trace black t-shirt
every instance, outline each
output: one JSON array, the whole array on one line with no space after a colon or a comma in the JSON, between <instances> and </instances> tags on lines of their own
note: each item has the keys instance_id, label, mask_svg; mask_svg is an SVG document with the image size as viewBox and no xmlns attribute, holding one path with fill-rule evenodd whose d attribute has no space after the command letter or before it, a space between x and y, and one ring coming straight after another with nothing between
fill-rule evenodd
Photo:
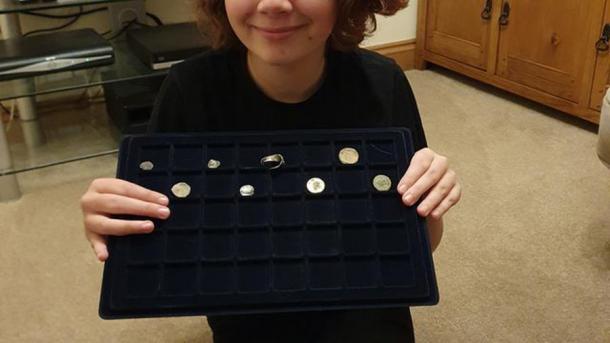
<instances>
[{"instance_id":1,"label":"black t-shirt","mask_svg":"<svg viewBox=\"0 0 610 343\"><path fill-rule=\"evenodd\" d=\"M157 98L149 127L149 133L255 130L326 129L380 127L405 127L411 130L416 150L426 147L426 141L414 95L403 72L394 61L373 52L359 49L351 52L328 51L324 78L318 90L306 101L296 104L283 103L270 99L259 89L248 72L245 51L218 51L204 53L174 66L170 71ZM412 340L412 325L408 308L395 309L295 313L289 314L209 317L208 321L214 332L215 342L367 342L407 342Z\"/></svg>"}]
</instances>

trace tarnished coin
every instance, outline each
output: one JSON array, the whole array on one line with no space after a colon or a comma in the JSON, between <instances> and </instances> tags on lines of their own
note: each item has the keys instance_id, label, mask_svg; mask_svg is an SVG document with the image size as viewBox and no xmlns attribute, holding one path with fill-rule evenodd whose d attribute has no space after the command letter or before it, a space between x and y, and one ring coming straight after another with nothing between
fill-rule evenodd
<instances>
[{"instance_id":1,"label":"tarnished coin","mask_svg":"<svg viewBox=\"0 0 610 343\"><path fill-rule=\"evenodd\" d=\"M174 195L179 198L185 198L189 196L191 192L191 188L187 183L183 182L180 182L172 186L171 190Z\"/></svg>"},{"instance_id":2,"label":"tarnished coin","mask_svg":"<svg viewBox=\"0 0 610 343\"><path fill-rule=\"evenodd\" d=\"M254 195L255 189L252 185L244 185L240 188L240 192L241 196L245 197L249 197Z\"/></svg>"},{"instance_id":3,"label":"tarnished coin","mask_svg":"<svg viewBox=\"0 0 610 343\"><path fill-rule=\"evenodd\" d=\"M339 159L342 164L348 165L352 165L357 163L359 159L359 154L357 150L353 148L347 147L342 149L341 149L339 153Z\"/></svg>"},{"instance_id":4,"label":"tarnished coin","mask_svg":"<svg viewBox=\"0 0 610 343\"><path fill-rule=\"evenodd\" d=\"M317 194L322 193L325 189L325 183L322 179L315 177L310 179L309 179L306 185L308 191L313 194Z\"/></svg>"},{"instance_id":5,"label":"tarnished coin","mask_svg":"<svg viewBox=\"0 0 610 343\"><path fill-rule=\"evenodd\" d=\"M283 155L279 154L272 154L261 158L260 162L263 167L270 169L276 169L284 165L285 161Z\"/></svg>"},{"instance_id":6,"label":"tarnished coin","mask_svg":"<svg viewBox=\"0 0 610 343\"><path fill-rule=\"evenodd\" d=\"M217 160L213 159L211 159L208 161L208 165L207 165L209 169L216 169L220 167L221 166L221 162Z\"/></svg>"},{"instance_id":7,"label":"tarnished coin","mask_svg":"<svg viewBox=\"0 0 610 343\"><path fill-rule=\"evenodd\" d=\"M154 164L150 161L142 161L139 166L141 170L148 171L152 170L154 168Z\"/></svg>"},{"instance_id":8,"label":"tarnished coin","mask_svg":"<svg viewBox=\"0 0 610 343\"><path fill-rule=\"evenodd\" d=\"M388 176L384 175L378 175L374 177L373 181L373 185L375 189L381 192L385 192L390 190L392 186L392 182L390 178Z\"/></svg>"}]
</instances>

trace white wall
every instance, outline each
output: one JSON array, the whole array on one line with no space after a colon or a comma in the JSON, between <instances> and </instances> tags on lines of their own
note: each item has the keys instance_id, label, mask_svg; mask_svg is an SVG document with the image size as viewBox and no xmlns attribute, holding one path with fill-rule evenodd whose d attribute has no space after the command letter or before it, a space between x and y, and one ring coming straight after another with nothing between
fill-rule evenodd
<instances>
[{"instance_id":1,"label":"white wall","mask_svg":"<svg viewBox=\"0 0 610 343\"><path fill-rule=\"evenodd\" d=\"M378 28L376 32L373 36L368 38L363 44L365 46L370 46L384 44L398 41L416 39L417 10L418 0L410 0L408 7L395 15L387 18L378 16Z\"/></svg>"}]
</instances>

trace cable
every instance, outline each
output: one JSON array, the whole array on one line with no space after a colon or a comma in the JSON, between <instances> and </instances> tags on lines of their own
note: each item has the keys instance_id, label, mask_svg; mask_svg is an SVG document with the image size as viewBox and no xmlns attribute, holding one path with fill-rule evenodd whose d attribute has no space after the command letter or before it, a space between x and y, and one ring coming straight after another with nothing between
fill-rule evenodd
<instances>
[{"instance_id":1,"label":"cable","mask_svg":"<svg viewBox=\"0 0 610 343\"><path fill-rule=\"evenodd\" d=\"M160 18L154 14L152 13L146 12L146 15L150 18L155 22L157 26L163 26L164 24Z\"/></svg>"},{"instance_id":2,"label":"cable","mask_svg":"<svg viewBox=\"0 0 610 343\"><path fill-rule=\"evenodd\" d=\"M76 16L83 15L87 15L91 14L108 10L108 7L101 7L93 9L85 11L81 13L75 13L62 15L52 14L42 13L30 11L22 12L22 13L27 15L47 18L56 19L67 19L72 18Z\"/></svg>"},{"instance_id":3,"label":"cable","mask_svg":"<svg viewBox=\"0 0 610 343\"><path fill-rule=\"evenodd\" d=\"M150 27L150 25L143 23L139 22L137 18L129 21L117 32L110 37L106 38L108 40L112 40L117 38L133 25L137 25L146 27Z\"/></svg>"},{"instance_id":4,"label":"cable","mask_svg":"<svg viewBox=\"0 0 610 343\"><path fill-rule=\"evenodd\" d=\"M44 164L37 166L15 170L4 171L0 171L0 177L36 170L51 167L65 164L89 159L103 156L112 155L118 153L118 149L115 149L97 153L83 156L75 158L67 159L51 163Z\"/></svg>"},{"instance_id":5,"label":"cable","mask_svg":"<svg viewBox=\"0 0 610 343\"><path fill-rule=\"evenodd\" d=\"M51 32L55 31L60 30L69 26L70 26L78 21L82 15L83 11L83 7L81 4L79 7L79 12L72 17L72 19L65 23L59 26L45 29L34 30L23 34L23 37L46 32Z\"/></svg>"}]
</instances>

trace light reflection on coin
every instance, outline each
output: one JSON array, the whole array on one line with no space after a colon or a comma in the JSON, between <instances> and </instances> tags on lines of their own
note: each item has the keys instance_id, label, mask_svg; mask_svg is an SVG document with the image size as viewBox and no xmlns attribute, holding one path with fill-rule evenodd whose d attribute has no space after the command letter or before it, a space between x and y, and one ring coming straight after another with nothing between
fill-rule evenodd
<instances>
[{"instance_id":1,"label":"light reflection on coin","mask_svg":"<svg viewBox=\"0 0 610 343\"><path fill-rule=\"evenodd\" d=\"M240 189L240 194L244 197L249 197L254 195L255 190L253 186L251 185L243 185Z\"/></svg>"},{"instance_id":2,"label":"light reflection on coin","mask_svg":"<svg viewBox=\"0 0 610 343\"><path fill-rule=\"evenodd\" d=\"M325 188L325 183L322 179L315 177L310 179L309 179L306 186L309 192L314 194L318 194L323 192Z\"/></svg>"},{"instance_id":3,"label":"light reflection on coin","mask_svg":"<svg viewBox=\"0 0 610 343\"><path fill-rule=\"evenodd\" d=\"M154 164L150 161L145 161L141 163L140 164L140 169L142 170L149 171L153 169L154 168Z\"/></svg>"},{"instance_id":4,"label":"light reflection on coin","mask_svg":"<svg viewBox=\"0 0 610 343\"><path fill-rule=\"evenodd\" d=\"M358 162L359 158L359 154L357 150L353 148L348 147L340 150L339 155L339 160L340 160L342 164L350 165L355 164Z\"/></svg>"},{"instance_id":5,"label":"light reflection on coin","mask_svg":"<svg viewBox=\"0 0 610 343\"><path fill-rule=\"evenodd\" d=\"M221 166L221 162L217 160L213 159L210 159L208 162L208 168L212 169L216 169L220 167Z\"/></svg>"},{"instance_id":6,"label":"light reflection on coin","mask_svg":"<svg viewBox=\"0 0 610 343\"><path fill-rule=\"evenodd\" d=\"M384 175L378 175L374 177L373 181L373 185L375 189L381 192L385 192L390 190L392 186L392 182L390 178L388 176Z\"/></svg>"},{"instance_id":7,"label":"light reflection on coin","mask_svg":"<svg viewBox=\"0 0 610 343\"><path fill-rule=\"evenodd\" d=\"M172 186L171 190L174 195L179 198L185 198L189 196L191 192L191 188L188 184L183 182L180 182Z\"/></svg>"}]
</instances>

